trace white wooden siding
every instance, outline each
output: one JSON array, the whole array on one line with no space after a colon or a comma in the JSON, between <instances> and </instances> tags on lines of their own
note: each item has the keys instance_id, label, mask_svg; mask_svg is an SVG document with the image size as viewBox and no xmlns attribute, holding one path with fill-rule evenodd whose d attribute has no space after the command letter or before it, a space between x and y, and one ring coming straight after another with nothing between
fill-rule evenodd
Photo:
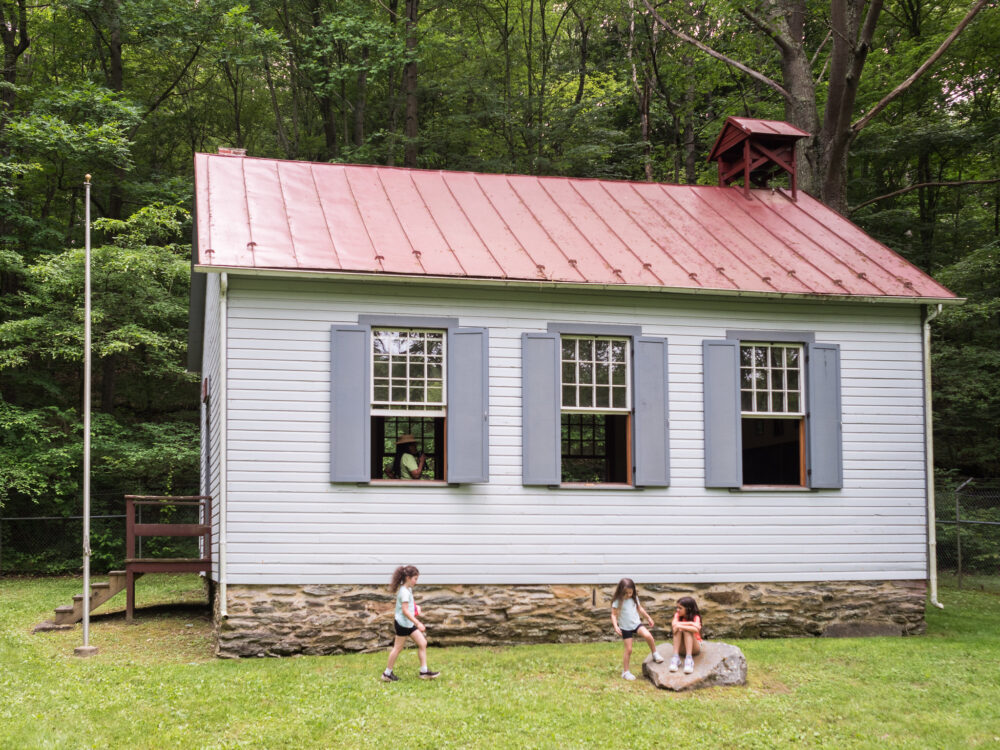
<instances>
[{"instance_id":1,"label":"white wooden siding","mask_svg":"<svg viewBox=\"0 0 1000 750\"><path fill-rule=\"evenodd\" d=\"M222 405L219 395L220 333L220 279L218 274L208 274L206 289L202 378L209 378L208 421L206 425L206 409L202 408L201 433L201 462L202 472L200 494L212 496L212 520L213 580L218 580L219 507L218 501L221 477L220 472Z\"/></svg>"},{"instance_id":2,"label":"white wooden siding","mask_svg":"<svg viewBox=\"0 0 1000 750\"><path fill-rule=\"evenodd\" d=\"M925 578L925 490L920 322L917 307L744 300L721 301L662 295L454 288L230 277L229 337L228 528L229 581L235 583L381 583L399 563L417 564L425 582L472 583L613 582L626 575L645 582L913 579ZM331 323L356 323L358 314L457 316L461 325L490 328L490 484L458 486L335 485L329 482L329 344ZM549 322L641 325L645 335L669 337L671 488L638 490L525 488L521 484L520 352L522 331L544 331ZM841 345L845 489L810 492L734 492L704 488L702 339L723 337L732 328L812 331L818 341ZM207 332L206 359L217 361L217 335ZM218 307L209 293L208 321Z\"/></svg>"}]
</instances>

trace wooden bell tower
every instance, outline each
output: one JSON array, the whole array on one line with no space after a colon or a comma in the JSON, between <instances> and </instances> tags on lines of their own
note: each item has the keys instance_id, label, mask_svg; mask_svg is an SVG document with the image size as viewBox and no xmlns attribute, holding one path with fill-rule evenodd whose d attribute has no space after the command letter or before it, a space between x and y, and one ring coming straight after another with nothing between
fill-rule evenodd
<instances>
[{"instance_id":1,"label":"wooden bell tower","mask_svg":"<svg viewBox=\"0 0 1000 750\"><path fill-rule=\"evenodd\" d=\"M786 172L790 175L792 198L797 200L797 190L795 144L797 140L810 134L784 122L735 117L728 117L707 159L718 163L719 186L728 185L742 177L744 194L748 198L751 183L758 187L765 187L774 175Z\"/></svg>"}]
</instances>

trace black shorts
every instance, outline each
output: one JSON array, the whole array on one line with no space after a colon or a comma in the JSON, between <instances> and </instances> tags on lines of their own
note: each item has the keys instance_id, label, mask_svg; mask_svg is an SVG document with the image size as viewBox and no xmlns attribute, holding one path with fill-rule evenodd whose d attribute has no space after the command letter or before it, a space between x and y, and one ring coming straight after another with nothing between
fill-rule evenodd
<instances>
[{"instance_id":1,"label":"black shorts","mask_svg":"<svg viewBox=\"0 0 1000 750\"><path fill-rule=\"evenodd\" d=\"M622 629L622 640L629 639L633 639L637 633L639 628L631 630ZM642 627L640 624L640 628Z\"/></svg>"},{"instance_id":2,"label":"black shorts","mask_svg":"<svg viewBox=\"0 0 1000 750\"><path fill-rule=\"evenodd\" d=\"M417 630L416 626L409 626L411 627L404 626L394 619L394 625L395 635L404 637L412 634L416 630Z\"/></svg>"}]
</instances>

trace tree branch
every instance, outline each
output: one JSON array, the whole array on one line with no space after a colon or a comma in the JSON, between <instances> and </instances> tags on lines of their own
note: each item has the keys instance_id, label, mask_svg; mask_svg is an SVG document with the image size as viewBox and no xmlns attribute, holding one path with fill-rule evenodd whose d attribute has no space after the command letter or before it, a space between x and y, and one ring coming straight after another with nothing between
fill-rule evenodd
<instances>
[{"instance_id":1,"label":"tree branch","mask_svg":"<svg viewBox=\"0 0 1000 750\"><path fill-rule=\"evenodd\" d=\"M988 1L989 0L978 0L962 20L942 43L938 49L910 76L879 102L863 117L850 126L852 131L855 135L870 123L870 121L890 103L901 95L936 62Z\"/></svg>"},{"instance_id":2,"label":"tree branch","mask_svg":"<svg viewBox=\"0 0 1000 750\"><path fill-rule=\"evenodd\" d=\"M742 7L737 10L741 14L766 35L783 51L787 52L791 47L791 42L765 20L759 17L751 11Z\"/></svg>"},{"instance_id":3,"label":"tree branch","mask_svg":"<svg viewBox=\"0 0 1000 750\"><path fill-rule=\"evenodd\" d=\"M849 209L849 213L856 211L863 207L879 201L907 193L925 187L947 187L971 185L1000 183L1000 177L981 180L945 181L926 182L913 185L867 200Z\"/></svg>"},{"instance_id":4,"label":"tree branch","mask_svg":"<svg viewBox=\"0 0 1000 750\"><path fill-rule=\"evenodd\" d=\"M775 91L788 101L792 100L789 92L777 82L745 65L722 54L668 24L651 4L649 0L642 1L658 23L675 36L700 50L706 54L727 64L741 71ZM987 0L980 0L981 3Z\"/></svg>"},{"instance_id":5,"label":"tree branch","mask_svg":"<svg viewBox=\"0 0 1000 750\"><path fill-rule=\"evenodd\" d=\"M170 94L178 84L199 54L202 45L200 43L195 46L193 53L177 76L150 107L146 111L142 116L141 120L134 126L129 135L130 140L136 133L146 120L163 102Z\"/></svg>"}]
</instances>

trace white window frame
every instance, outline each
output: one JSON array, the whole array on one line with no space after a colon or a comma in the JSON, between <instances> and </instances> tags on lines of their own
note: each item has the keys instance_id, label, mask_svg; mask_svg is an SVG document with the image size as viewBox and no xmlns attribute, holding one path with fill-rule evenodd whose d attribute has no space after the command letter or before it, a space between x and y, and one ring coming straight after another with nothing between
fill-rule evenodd
<instances>
[{"instance_id":1,"label":"white window frame","mask_svg":"<svg viewBox=\"0 0 1000 750\"><path fill-rule=\"evenodd\" d=\"M738 353L740 412L742 418L805 418L806 414L805 396L806 392L805 374L805 344L800 342L746 341L740 341ZM770 394L774 393L775 389L768 387L764 392L752 387L748 389L743 388L743 371L742 356L744 348L763 347L769 349L796 349L799 353L797 370L799 382L797 389L791 390L787 387L787 374L790 368L782 367L784 375L783 381L784 385L780 392L784 394L786 406L788 393L797 393L799 398L799 408L794 411L773 411ZM762 392L768 393L769 411L757 411L757 395ZM743 409L742 401L744 393L751 393L752 410ZM757 372L756 364L751 357L751 373ZM752 374L751 385L755 384L756 380ZM773 368L769 366L765 368L769 373Z\"/></svg>"},{"instance_id":2,"label":"white window frame","mask_svg":"<svg viewBox=\"0 0 1000 750\"><path fill-rule=\"evenodd\" d=\"M369 394L372 416L445 417L447 412L447 346L448 332L444 329L397 326L372 326L370 340L370 371ZM416 408L396 404L381 402L376 406L375 393L375 360L376 354L375 343L381 332L400 333L432 333L440 336L442 346L441 355L442 379L441 377L442 399L440 404L427 402L415 403ZM407 396L410 392L409 357L407 353L406 362ZM393 362L390 353L389 370L389 394L391 398L392 380L391 369ZM424 383L424 395L426 399L427 381L425 370L425 377L421 379ZM423 355L425 368L427 354Z\"/></svg>"},{"instance_id":3,"label":"white window frame","mask_svg":"<svg viewBox=\"0 0 1000 750\"><path fill-rule=\"evenodd\" d=\"M559 340L559 376L560 386L559 390L560 412L565 413L614 414L630 414L632 410L632 339L624 336L602 335L570 334L562 333ZM563 405L563 388L566 384L563 379L562 372L563 365L568 362L575 362L578 374L581 361L578 357L572 360L563 360L562 342L569 340L589 340L595 342L602 340L621 342L625 344L625 385L626 405L622 407L604 406L582 407L578 406L570 407ZM609 390L609 402L613 397L614 387L609 380L607 384ZM573 386L579 389L580 385L578 380ZM596 375L593 386L604 385L596 383ZM596 360L592 360L595 366L599 364ZM578 354L579 345L576 348ZM609 360L608 365L612 364Z\"/></svg>"}]
</instances>

